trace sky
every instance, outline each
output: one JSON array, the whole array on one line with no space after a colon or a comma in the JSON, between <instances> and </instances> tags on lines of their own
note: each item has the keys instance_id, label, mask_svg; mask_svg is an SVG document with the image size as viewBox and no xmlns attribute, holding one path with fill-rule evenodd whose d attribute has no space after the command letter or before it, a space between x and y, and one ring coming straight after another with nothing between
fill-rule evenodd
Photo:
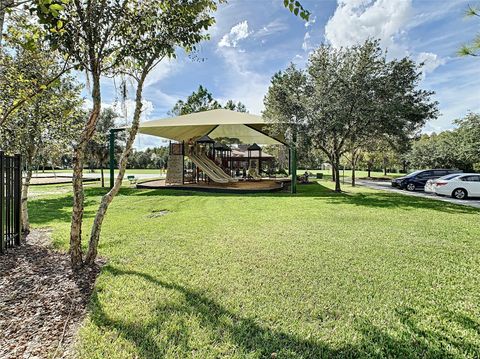
<instances>
[{"instance_id":1,"label":"sky","mask_svg":"<svg viewBox=\"0 0 480 359\"><path fill-rule=\"evenodd\" d=\"M310 22L306 22L292 14L283 7L283 0L229 0L227 4L220 5L215 15L216 23L209 31L211 39L201 43L195 54L186 54L179 49L177 60L161 62L150 75L144 93L144 106L143 121L168 117L167 113L178 99L184 99L202 84L222 103L230 99L244 103L250 113L261 114L263 107L263 100L273 74L284 69L292 62L304 68L310 53L323 42L336 47L353 45L369 38L379 38L390 59L408 56L417 61L424 63L421 88L435 91L434 99L439 102L440 117L426 124L424 131L430 133L453 128L453 120L462 117L470 111L480 112L480 58L468 57L459 57L456 53L461 45L472 40L480 30L480 19L465 17L465 11L472 1L462 0L302 0L302 5L311 12ZM103 83L103 100L107 105L115 102L115 87L111 80L105 79ZM162 144L160 140L152 136L140 135L135 145L139 149ZM127 118L133 113L134 103L130 99L127 103Z\"/></svg>"}]
</instances>

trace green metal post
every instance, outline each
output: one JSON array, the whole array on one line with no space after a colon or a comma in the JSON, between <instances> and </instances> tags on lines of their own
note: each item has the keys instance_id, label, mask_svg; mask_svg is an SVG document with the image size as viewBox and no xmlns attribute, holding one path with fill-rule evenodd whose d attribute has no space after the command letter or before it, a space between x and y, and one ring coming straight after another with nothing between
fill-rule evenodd
<instances>
[{"instance_id":1,"label":"green metal post","mask_svg":"<svg viewBox=\"0 0 480 359\"><path fill-rule=\"evenodd\" d=\"M115 129L111 129L110 131L109 140L109 151L110 161L109 165L110 173L110 189L113 188L114 184L114 177L115 157Z\"/></svg>"},{"instance_id":2,"label":"green metal post","mask_svg":"<svg viewBox=\"0 0 480 359\"><path fill-rule=\"evenodd\" d=\"M297 159L296 148L293 144L290 148L290 154L291 166L290 164L291 172L291 193L293 194L297 193Z\"/></svg>"}]
</instances>

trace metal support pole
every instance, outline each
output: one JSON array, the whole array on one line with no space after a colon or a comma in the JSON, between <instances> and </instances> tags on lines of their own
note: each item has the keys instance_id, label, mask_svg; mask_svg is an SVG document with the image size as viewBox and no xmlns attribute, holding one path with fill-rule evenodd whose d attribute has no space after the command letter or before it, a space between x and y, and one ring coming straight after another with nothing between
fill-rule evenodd
<instances>
[{"instance_id":1,"label":"metal support pole","mask_svg":"<svg viewBox=\"0 0 480 359\"><path fill-rule=\"evenodd\" d=\"M21 209L22 201L21 197L22 195L21 190L22 184L22 180L21 173L22 175L21 158L21 154L15 154L14 161L14 209L15 213L14 214L14 224L15 242L16 246L21 244L21 215L22 211Z\"/></svg>"},{"instance_id":2,"label":"metal support pole","mask_svg":"<svg viewBox=\"0 0 480 359\"><path fill-rule=\"evenodd\" d=\"M113 188L114 184L114 177L115 157L115 130L111 128L109 136L109 151L110 161L109 165L110 175L110 189Z\"/></svg>"},{"instance_id":3,"label":"metal support pole","mask_svg":"<svg viewBox=\"0 0 480 359\"><path fill-rule=\"evenodd\" d=\"M291 150L289 146L288 149L288 175L291 175Z\"/></svg>"},{"instance_id":4,"label":"metal support pole","mask_svg":"<svg viewBox=\"0 0 480 359\"><path fill-rule=\"evenodd\" d=\"M109 150L110 162L109 166L110 174L110 189L113 188L114 184L114 180L115 174L114 175L115 163L115 134L116 132L125 131L125 129L123 128L118 128L116 129L110 129L109 142Z\"/></svg>"},{"instance_id":5,"label":"metal support pole","mask_svg":"<svg viewBox=\"0 0 480 359\"><path fill-rule=\"evenodd\" d=\"M182 152L181 150L182 156L182 184L185 184L185 152L184 147L185 143L186 142L182 141Z\"/></svg>"},{"instance_id":6,"label":"metal support pole","mask_svg":"<svg viewBox=\"0 0 480 359\"><path fill-rule=\"evenodd\" d=\"M291 193L293 194L297 193L297 163L296 148L293 144L290 148L290 155L291 163L290 167L291 171Z\"/></svg>"},{"instance_id":7,"label":"metal support pole","mask_svg":"<svg viewBox=\"0 0 480 359\"><path fill-rule=\"evenodd\" d=\"M4 209L5 203L4 201L5 197L5 173L4 152L0 150L0 253L6 253L6 242L4 230L4 223L5 213Z\"/></svg>"},{"instance_id":8,"label":"metal support pole","mask_svg":"<svg viewBox=\"0 0 480 359\"><path fill-rule=\"evenodd\" d=\"M6 176L5 181L5 235L7 244L7 248L12 246L11 237L11 185L12 180L11 171L11 157L7 156L5 158L5 172Z\"/></svg>"}]
</instances>

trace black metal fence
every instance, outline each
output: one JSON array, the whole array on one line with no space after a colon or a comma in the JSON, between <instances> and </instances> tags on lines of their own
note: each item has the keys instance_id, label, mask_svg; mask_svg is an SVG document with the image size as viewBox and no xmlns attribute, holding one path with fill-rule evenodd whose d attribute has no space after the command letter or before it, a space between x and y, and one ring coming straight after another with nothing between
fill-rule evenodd
<instances>
[{"instance_id":1,"label":"black metal fence","mask_svg":"<svg viewBox=\"0 0 480 359\"><path fill-rule=\"evenodd\" d=\"M3 151L0 151L0 253L5 253L7 248L11 248L21 243L21 198L22 176L21 155L9 156L5 155Z\"/></svg>"}]
</instances>

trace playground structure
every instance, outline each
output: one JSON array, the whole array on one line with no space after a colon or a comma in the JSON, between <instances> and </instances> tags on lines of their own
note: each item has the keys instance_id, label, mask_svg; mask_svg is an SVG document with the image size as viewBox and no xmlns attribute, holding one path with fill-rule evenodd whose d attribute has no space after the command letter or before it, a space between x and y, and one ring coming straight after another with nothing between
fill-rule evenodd
<instances>
[{"instance_id":1,"label":"playground structure","mask_svg":"<svg viewBox=\"0 0 480 359\"><path fill-rule=\"evenodd\" d=\"M169 158L169 164L167 173L166 184L173 184L198 183L199 181L221 183L221 184L234 183L240 180L262 180L261 171L261 151L258 157L253 157L250 149L248 152L248 157L233 157L231 148L223 144L214 141L207 136L204 136L198 139L191 139L187 144L181 143L170 143ZM269 156L263 162L272 162L273 157ZM260 148L257 144L250 146L255 149ZM185 163L187 160L187 167Z\"/></svg>"},{"instance_id":2,"label":"playground structure","mask_svg":"<svg viewBox=\"0 0 480 359\"><path fill-rule=\"evenodd\" d=\"M291 183L291 192L296 193L296 156L295 149L287 144L283 137L269 134L267 124L262 117L246 113L241 113L223 109L218 109L196 113L165 119L143 122L139 128L139 133L165 138L170 140L167 176L165 181L153 181L136 185L145 188L192 188L220 188L224 190L231 189L237 191L246 190L250 191L275 190L282 188L284 183ZM262 154L262 147L258 144L284 146L288 147L289 163L288 169L291 178L276 179L271 177L271 168L274 161L273 156ZM114 143L115 132L120 129L116 129L111 132L111 143ZM113 170L113 162L111 162L111 173ZM265 166L270 170L265 172Z\"/></svg>"}]
</instances>

